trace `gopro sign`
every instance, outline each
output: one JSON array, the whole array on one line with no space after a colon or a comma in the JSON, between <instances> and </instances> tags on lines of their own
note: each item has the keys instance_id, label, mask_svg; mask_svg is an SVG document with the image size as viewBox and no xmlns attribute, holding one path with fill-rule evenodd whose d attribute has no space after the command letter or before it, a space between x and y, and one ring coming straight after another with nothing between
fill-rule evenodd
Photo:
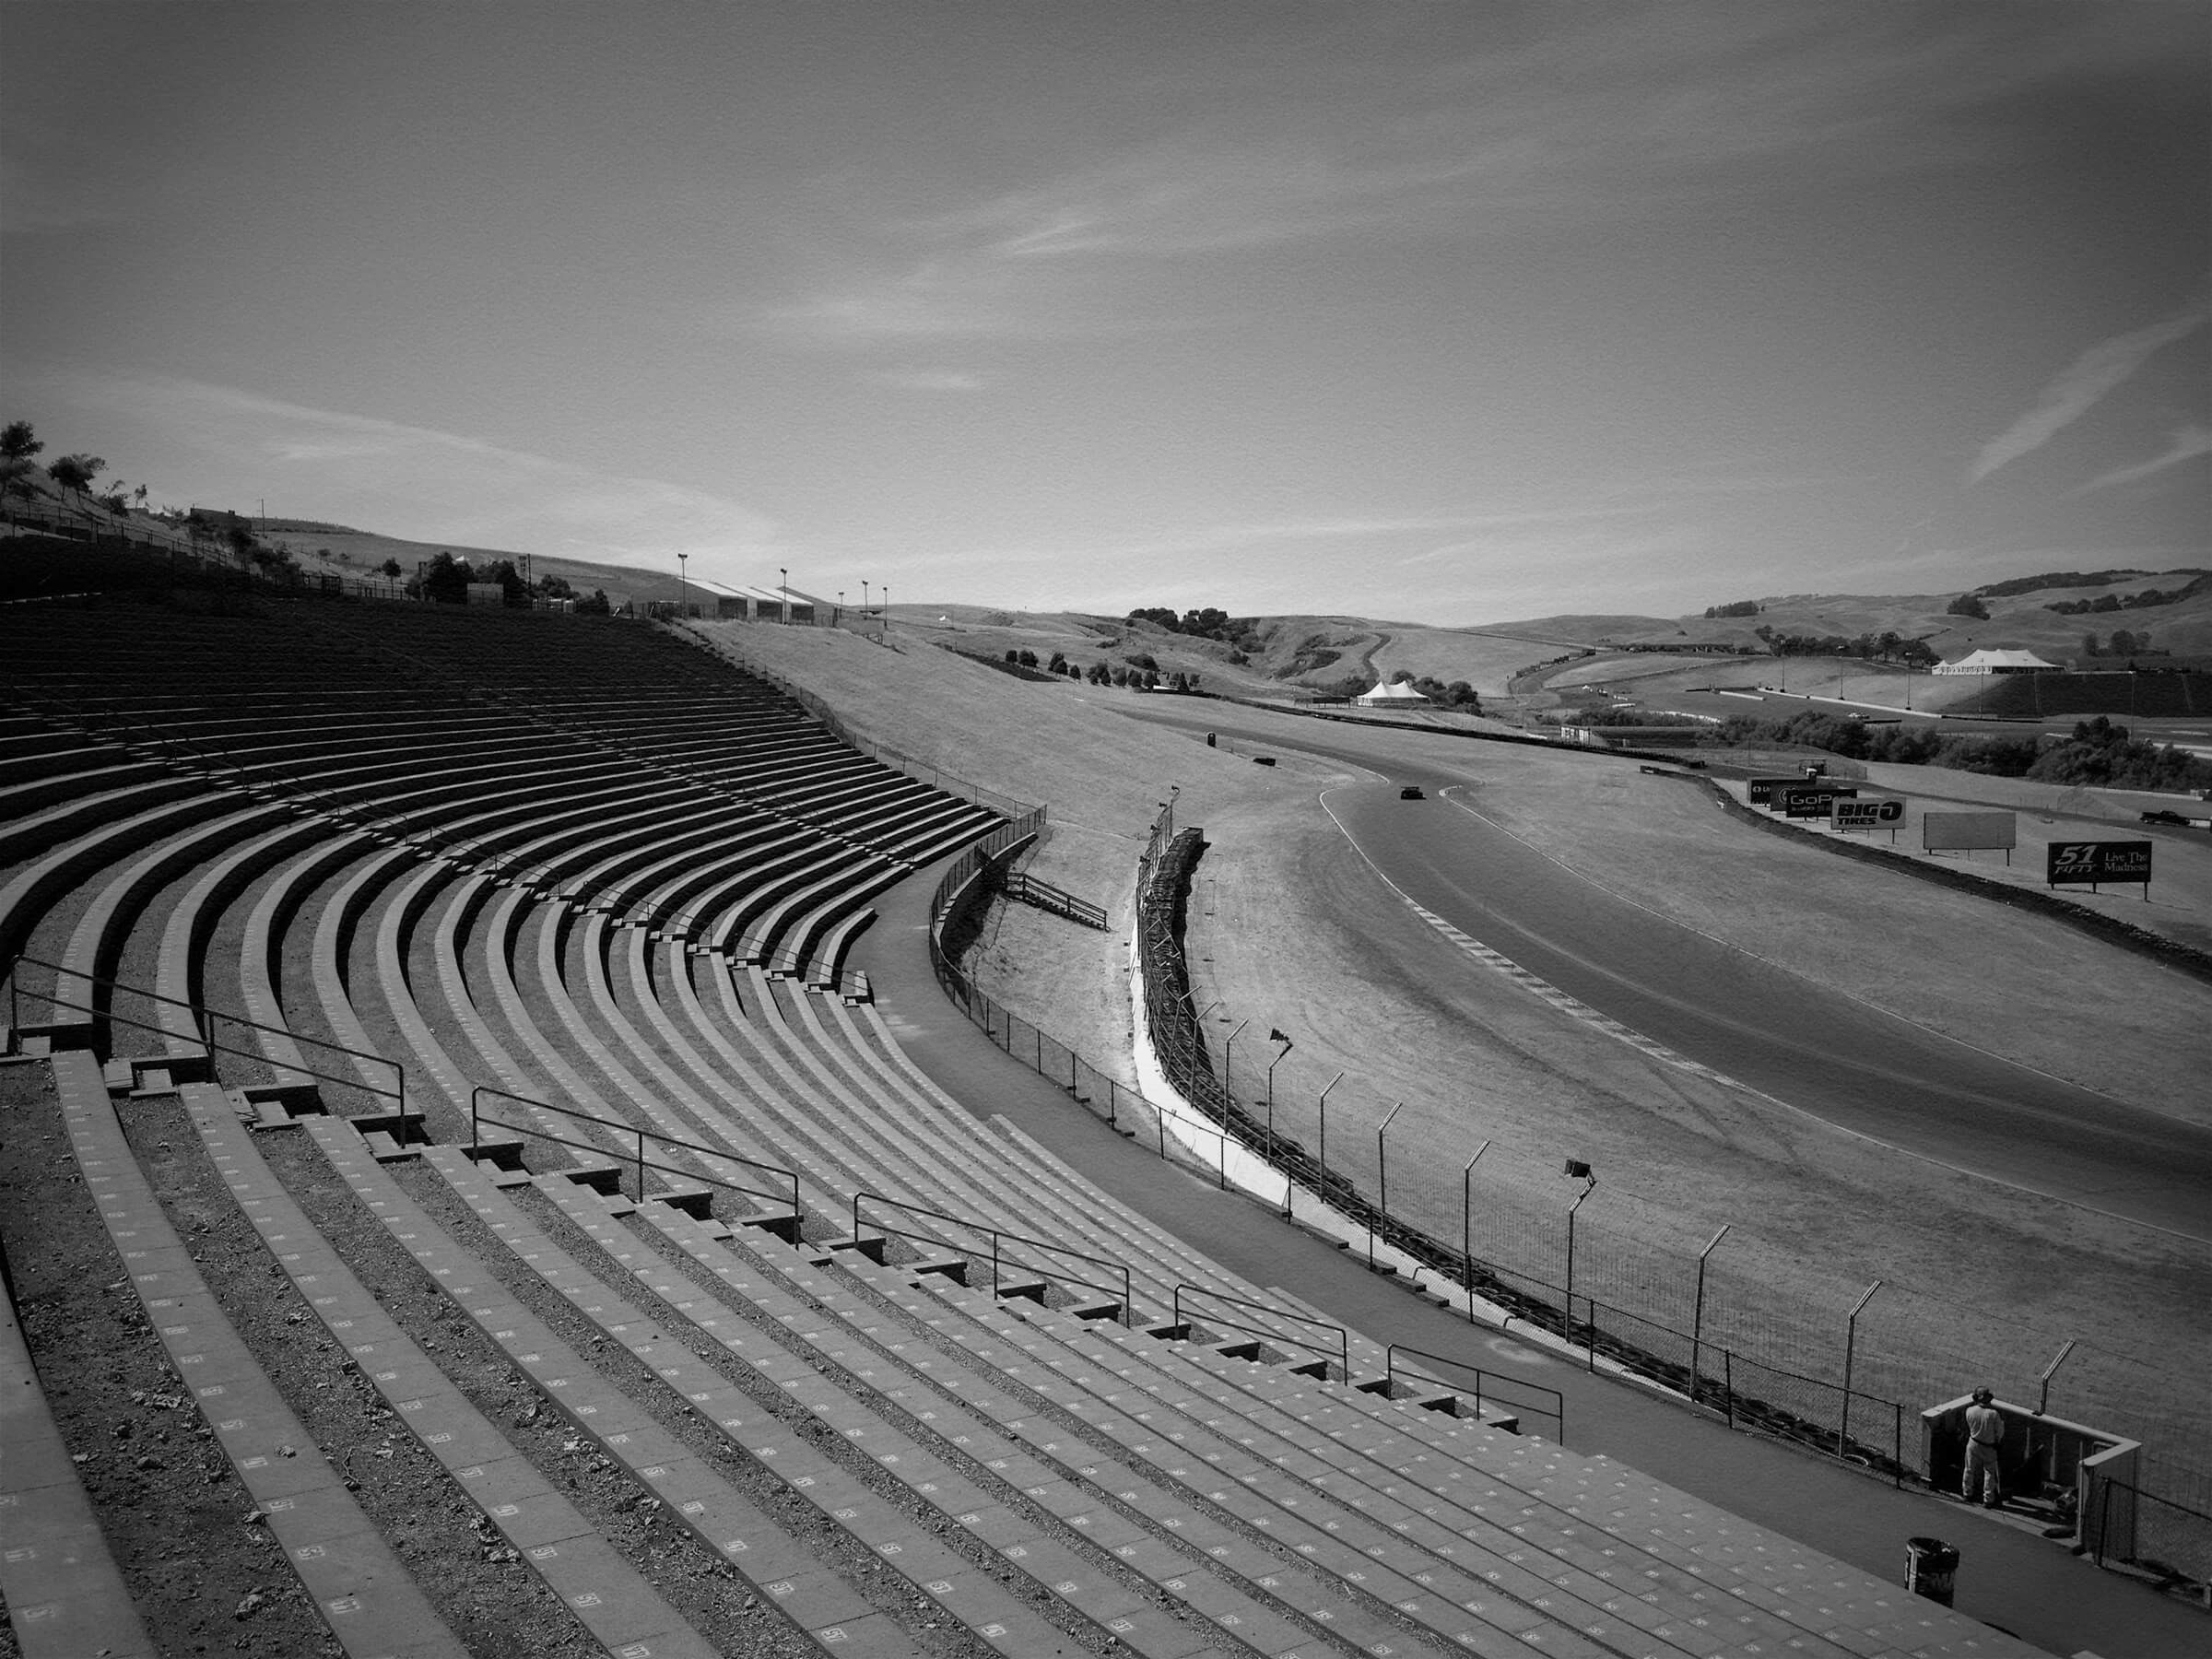
<instances>
[{"instance_id":1,"label":"gopro sign","mask_svg":"<svg viewBox=\"0 0 2212 1659\"><path fill-rule=\"evenodd\" d=\"M2138 883L2147 888L2151 879L2153 842L2147 841L2052 841L2047 849L2047 885L2088 885L2094 890L2100 884Z\"/></svg>"}]
</instances>

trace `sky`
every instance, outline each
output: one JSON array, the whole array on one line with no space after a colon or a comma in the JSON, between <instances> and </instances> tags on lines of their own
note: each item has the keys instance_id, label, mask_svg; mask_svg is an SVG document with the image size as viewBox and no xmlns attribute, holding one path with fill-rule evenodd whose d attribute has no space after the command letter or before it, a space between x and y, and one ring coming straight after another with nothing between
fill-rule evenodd
<instances>
[{"instance_id":1,"label":"sky","mask_svg":"<svg viewBox=\"0 0 2212 1659\"><path fill-rule=\"evenodd\" d=\"M869 3L132 5L11 0L0 7L0 419L31 419L52 455L86 450L153 500L336 522L406 538L636 564L831 594L1112 613L1149 604L1467 625L1571 612L1674 614L1785 593L1936 593L2053 569L2212 567L2212 6L2142 0L1470 5L1219 0Z\"/></svg>"}]
</instances>

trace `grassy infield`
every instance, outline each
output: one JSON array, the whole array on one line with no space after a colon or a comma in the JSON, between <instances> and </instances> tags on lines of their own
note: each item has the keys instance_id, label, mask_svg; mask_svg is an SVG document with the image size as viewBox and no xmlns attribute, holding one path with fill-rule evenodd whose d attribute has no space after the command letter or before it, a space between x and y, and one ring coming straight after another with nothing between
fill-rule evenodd
<instances>
[{"instance_id":1,"label":"grassy infield","mask_svg":"<svg viewBox=\"0 0 2212 1659\"><path fill-rule=\"evenodd\" d=\"M1209 843L1191 910L1198 1000L1226 998L1209 1024L1218 1041L1235 1018L1299 1033L1275 1080L1279 1125L1314 1146L1314 1096L1339 1068L1352 1074L1329 1098L1329 1158L1373 1192L1375 1125L1394 1100L1408 1101L1389 1133L1391 1205L1453 1240L1461 1226L1461 1166L1488 1136L1476 1183L1477 1248L1554 1277L1570 1185L1558 1175L1562 1153L1588 1159L1606 1178L1579 1219L1577 1287L1687 1325L1691 1260L1721 1223L1735 1227L1712 1265L1706 1331L1824 1376L1839 1371L1846 1312L1869 1283L1885 1282L1858 1324L1859 1386L1917 1409L1984 1378L2008 1397L2033 1399L2036 1376L2067 1336L2083 1342L2052 1390L2052 1410L2146 1436L2161 1453L2212 1467L2212 1333L2193 1312L2212 1304L2212 1250L1959 1175L1869 1144L1660 1063L1547 1008L1501 977L1473 966L1405 912L1347 852L1316 799L1345 774L1289 758L1275 771L1121 716L1136 706L1126 691L1023 685L892 631L893 650L822 630L721 624L708 633L819 694L862 734L1015 797L1049 803L1054 829L1031 866L1043 877L1110 906L1115 931L1102 936L1010 906L987 933L976 965L986 990L1107 1070L1124 1067L1130 1038L1124 971L1135 858L1169 783L1180 784L1179 821L1204 825ZM2211 1117L2212 1029L2204 985L2047 922L1730 823L1691 790L1641 779L1630 763L1415 737L1405 740L1471 771L1475 804L1590 878L1800 973L2023 1063L2171 1113ZM2180 931L2212 922L2212 869L2159 892ZM1261 1043L1238 1049L1240 1093L1256 1088Z\"/></svg>"}]
</instances>

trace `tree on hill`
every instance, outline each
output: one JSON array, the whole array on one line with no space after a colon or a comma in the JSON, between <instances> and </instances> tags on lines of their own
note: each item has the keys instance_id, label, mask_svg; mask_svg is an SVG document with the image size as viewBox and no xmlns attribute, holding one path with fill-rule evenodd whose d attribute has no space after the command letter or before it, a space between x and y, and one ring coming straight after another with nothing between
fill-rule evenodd
<instances>
[{"instance_id":1,"label":"tree on hill","mask_svg":"<svg viewBox=\"0 0 2212 1659\"><path fill-rule=\"evenodd\" d=\"M380 573L385 576L388 580L396 581L404 572L404 568L395 558L389 557L377 568Z\"/></svg>"},{"instance_id":2,"label":"tree on hill","mask_svg":"<svg viewBox=\"0 0 2212 1659\"><path fill-rule=\"evenodd\" d=\"M465 604L467 584L475 579L472 568L465 559L458 559L448 550L441 549L424 569L420 577L408 584L409 594L433 603Z\"/></svg>"},{"instance_id":3,"label":"tree on hill","mask_svg":"<svg viewBox=\"0 0 2212 1659\"><path fill-rule=\"evenodd\" d=\"M527 606L529 603L529 591L512 559L499 559L484 571L471 575L472 582L498 583L501 588L503 604L510 606Z\"/></svg>"},{"instance_id":4,"label":"tree on hill","mask_svg":"<svg viewBox=\"0 0 2212 1659\"><path fill-rule=\"evenodd\" d=\"M59 457L47 467L48 476L56 483L66 488L82 491L88 488L94 478L107 465L103 458L82 453L74 453Z\"/></svg>"},{"instance_id":5,"label":"tree on hill","mask_svg":"<svg viewBox=\"0 0 2212 1659\"><path fill-rule=\"evenodd\" d=\"M18 420L0 429L0 490L11 512L16 500L31 500L37 493L31 480L37 471L33 457L44 448L43 444L36 439L30 422Z\"/></svg>"},{"instance_id":6,"label":"tree on hill","mask_svg":"<svg viewBox=\"0 0 2212 1659\"><path fill-rule=\"evenodd\" d=\"M577 599L575 609L578 615L608 615L611 610L611 604L604 589L596 589L591 597Z\"/></svg>"},{"instance_id":7,"label":"tree on hill","mask_svg":"<svg viewBox=\"0 0 2212 1659\"><path fill-rule=\"evenodd\" d=\"M1965 593L1953 599L1947 607L1947 614L1982 620L1989 620L1990 614L1985 605L1973 593Z\"/></svg>"}]
</instances>

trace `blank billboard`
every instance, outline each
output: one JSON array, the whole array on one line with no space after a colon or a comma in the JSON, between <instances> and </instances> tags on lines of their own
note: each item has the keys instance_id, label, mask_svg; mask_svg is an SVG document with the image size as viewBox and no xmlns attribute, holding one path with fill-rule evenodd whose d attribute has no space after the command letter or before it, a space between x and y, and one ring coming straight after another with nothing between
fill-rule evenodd
<instances>
[{"instance_id":1,"label":"blank billboard","mask_svg":"<svg viewBox=\"0 0 2212 1659\"><path fill-rule=\"evenodd\" d=\"M2017 845L2017 815L2012 811L1966 812L1930 812L1924 816L1924 850L2014 849Z\"/></svg>"}]
</instances>

